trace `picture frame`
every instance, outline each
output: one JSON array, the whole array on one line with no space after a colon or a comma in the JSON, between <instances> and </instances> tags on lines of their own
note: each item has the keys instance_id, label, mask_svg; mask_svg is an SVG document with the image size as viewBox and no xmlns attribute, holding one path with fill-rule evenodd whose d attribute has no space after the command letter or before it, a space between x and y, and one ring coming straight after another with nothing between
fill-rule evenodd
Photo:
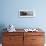
<instances>
[{"instance_id":1,"label":"picture frame","mask_svg":"<svg viewBox=\"0 0 46 46\"><path fill-rule=\"evenodd\" d=\"M22 17L35 17L35 11L33 10L19 10L19 16Z\"/></svg>"}]
</instances>

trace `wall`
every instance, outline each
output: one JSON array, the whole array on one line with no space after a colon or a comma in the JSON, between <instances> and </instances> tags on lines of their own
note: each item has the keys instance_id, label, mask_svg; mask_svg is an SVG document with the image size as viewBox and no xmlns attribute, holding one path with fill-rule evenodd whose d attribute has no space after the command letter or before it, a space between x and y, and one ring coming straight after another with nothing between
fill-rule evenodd
<instances>
[{"instance_id":1,"label":"wall","mask_svg":"<svg viewBox=\"0 0 46 46\"><path fill-rule=\"evenodd\" d=\"M46 5L46 0L1 0L1 9L0 22L0 26L2 24L6 26L10 24L12 24L17 28L24 28L35 27L39 27L40 24L40 28L41 27L45 29L46 27L46 20L45 22L46 18L46 7L45 3ZM25 9L23 8L30 9L34 9L36 14L36 17L32 18L27 17L29 18L20 18L19 15L19 10L21 9Z\"/></svg>"}]
</instances>

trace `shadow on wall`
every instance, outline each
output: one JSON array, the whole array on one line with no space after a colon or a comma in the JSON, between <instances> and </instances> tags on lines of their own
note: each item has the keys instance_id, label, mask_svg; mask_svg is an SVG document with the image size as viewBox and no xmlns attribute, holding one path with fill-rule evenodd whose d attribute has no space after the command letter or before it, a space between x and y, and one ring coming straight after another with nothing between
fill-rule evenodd
<instances>
[{"instance_id":1,"label":"shadow on wall","mask_svg":"<svg viewBox=\"0 0 46 46\"><path fill-rule=\"evenodd\" d=\"M0 43L2 43L2 36L4 35L1 33L7 31L5 30L6 31L2 30L7 27L3 24L0 24Z\"/></svg>"}]
</instances>

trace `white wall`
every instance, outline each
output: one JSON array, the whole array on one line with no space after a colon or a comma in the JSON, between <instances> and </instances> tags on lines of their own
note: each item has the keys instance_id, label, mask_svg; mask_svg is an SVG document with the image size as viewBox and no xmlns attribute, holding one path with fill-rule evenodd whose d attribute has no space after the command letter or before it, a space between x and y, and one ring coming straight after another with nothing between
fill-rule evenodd
<instances>
[{"instance_id":1,"label":"white wall","mask_svg":"<svg viewBox=\"0 0 46 46\"><path fill-rule=\"evenodd\" d=\"M0 2L1 6L0 4L1 9L0 10L1 10L0 19L0 25L3 24L6 26L10 24L12 24L17 28L27 28L31 27L29 28L33 27L40 27L45 30L43 31L46 31L46 0L0 0ZM36 17L34 18L28 18L30 17L24 18L20 18L19 15L19 11L20 9L24 9L24 8L28 9L32 9L30 10L34 9L36 14ZM39 25L40 25L41 26L39 26Z\"/></svg>"}]
</instances>

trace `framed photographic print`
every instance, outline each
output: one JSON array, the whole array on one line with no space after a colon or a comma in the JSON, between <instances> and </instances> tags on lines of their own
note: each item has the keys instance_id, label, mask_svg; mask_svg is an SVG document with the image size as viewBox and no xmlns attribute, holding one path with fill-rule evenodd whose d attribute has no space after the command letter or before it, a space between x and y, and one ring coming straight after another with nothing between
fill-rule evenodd
<instances>
[{"instance_id":1,"label":"framed photographic print","mask_svg":"<svg viewBox=\"0 0 46 46\"><path fill-rule=\"evenodd\" d=\"M20 10L19 12L19 16L22 17L34 17L35 15L35 14L34 10Z\"/></svg>"}]
</instances>

